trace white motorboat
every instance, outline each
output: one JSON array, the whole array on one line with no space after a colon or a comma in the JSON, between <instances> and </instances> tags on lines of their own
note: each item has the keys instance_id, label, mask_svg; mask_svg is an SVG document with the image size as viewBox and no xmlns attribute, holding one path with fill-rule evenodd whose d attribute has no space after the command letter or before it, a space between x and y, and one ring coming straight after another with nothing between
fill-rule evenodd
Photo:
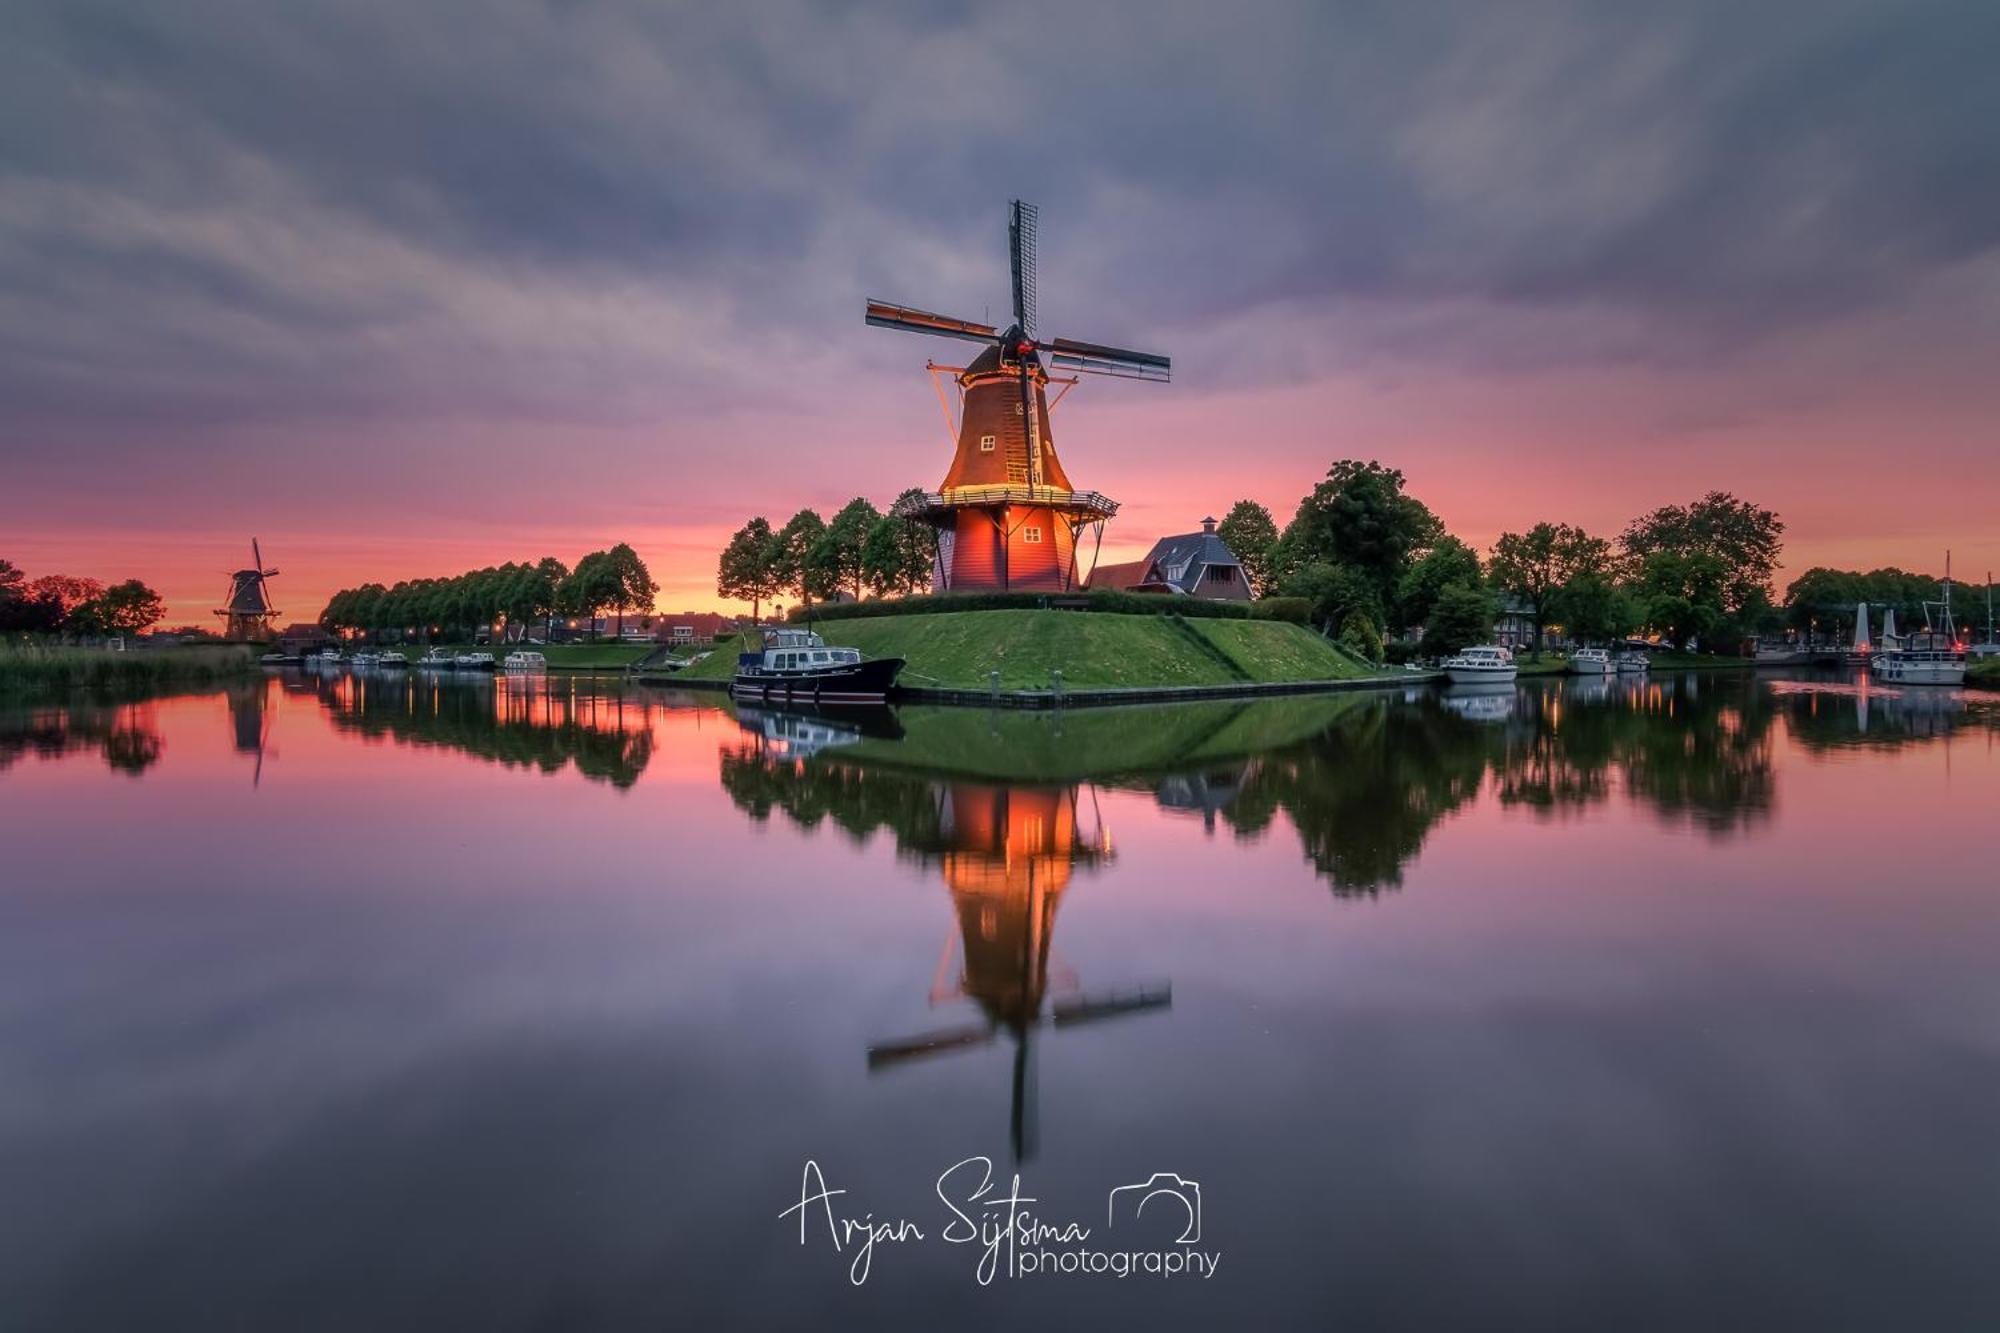
<instances>
[{"instance_id":1,"label":"white motorboat","mask_svg":"<svg viewBox=\"0 0 2000 1333\"><path fill-rule=\"evenodd\" d=\"M409 664L406 655L399 651L390 650L380 653L377 662L378 667L384 669L405 669Z\"/></svg>"},{"instance_id":2,"label":"white motorboat","mask_svg":"<svg viewBox=\"0 0 2000 1333\"><path fill-rule=\"evenodd\" d=\"M537 651L516 650L506 655L502 664L505 670L511 672L530 672L547 671L547 662L545 655Z\"/></svg>"},{"instance_id":3,"label":"white motorboat","mask_svg":"<svg viewBox=\"0 0 2000 1333\"><path fill-rule=\"evenodd\" d=\"M1486 682L1512 682L1518 674L1512 655L1506 648L1495 645L1482 645L1467 648L1458 654L1446 659L1442 665L1451 681L1458 684L1468 684Z\"/></svg>"},{"instance_id":4,"label":"white motorboat","mask_svg":"<svg viewBox=\"0 0 2000 1333\"><path fill-rule=\"evenodd\" d=\"M381 654L372 650L365 650L355 653L352 659L353 668L360 669L373 668L379 664Z\"/></svg>"},{"instance_id":5,"label":"white motorboat","mask_svg":"<svg viewBox=\"0 0 2000 1333\"><path fill-rule=\"evenodd\" d=\"M1954 686L1963 684L1967 665L1966 655L1949 646L1910 646L1895 648L1875 655L1869 662L1870 677L1884 684Z\"/></svg>"},{"instance_id":6,"label":"white motorboat","mask_svg":"<svg viewBox=\"0 0 2000 1333\"><path fill-rule=\"evenodd\" d=\"M453 669L459 671L493 671L495 667L495 660L490 652L474 652L455 655L453 659Z\"/></svg>"},{"instance_id":7,"label":"white motorboat","mask_svg":"<svg viewBox=\"0 0 2000 1333\"><path fill-rule=\"evenodd\" d=\"M1643 673L1649 670L1650 662L1646 653L1639 650L1628 649L1618 653L1615 659L1615 668L1618 673Z\"/></svg>"},{"instance_id":8,"label":"white motorboat","mask_svg":"<svg viewBox=\"0 0 2000 1333\"><path fill-rule=\"evenodd\" d=\"M1924 602L1926 629L1922 632L1892 637L1885 626L1886 649L1868 658L1868 669L1872 678L1886 684L1959 686L1964 682L1968 658L1965 648L1958 642L1951 607L1950 551L1947 552L1942 602ZM1857 631L1857 639L1865 635L1865 628Z\"/></svg>"},{"instance_id":9,"label":"white motorboat","mask_svg":"<svg viewBox=\"0 0 2000 1333\"><path fill-rule=\"evenodd\" d=\"M1609 651L1603 648L1589 647L1576 649L1570 656L1568 670L1571 674L1593 676L1608 675L1616 670Z\"/></svg>"},{"instance_id":10,"label":"white motorboat","mask_svg":"<svg viewBox=\"0 0 2000 1333\"><path fill-rule=\"evenodd\" d=\"M454 665L454 655L439 648L432 648L417 659L416 665L423 668L443 670L452 670Z\"/></svg>"}]
</instances>

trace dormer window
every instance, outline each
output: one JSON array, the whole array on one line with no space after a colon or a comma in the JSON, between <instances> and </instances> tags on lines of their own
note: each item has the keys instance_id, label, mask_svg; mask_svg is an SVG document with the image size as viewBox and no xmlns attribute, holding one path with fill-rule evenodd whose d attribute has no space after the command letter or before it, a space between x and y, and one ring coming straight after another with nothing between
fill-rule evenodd
<instances>
[{"instance_id":1,"label":"dormer window","mask_svg":"<svg viewBox=\"0 0 2000 1333\"><path fill-rule=\"evenodd\" d=\"M993 433L980 436L979 447L982 452L993 452L996 447L996 437Z\"/></svg>"}]
</instances>

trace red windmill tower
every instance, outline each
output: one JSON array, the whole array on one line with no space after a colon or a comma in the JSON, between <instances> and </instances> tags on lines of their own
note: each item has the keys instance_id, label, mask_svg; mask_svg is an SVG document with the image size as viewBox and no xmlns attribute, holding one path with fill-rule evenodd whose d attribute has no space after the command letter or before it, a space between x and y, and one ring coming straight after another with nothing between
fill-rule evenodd
<instances>
[{"instance_id":1,"label":"red windmill tower","mask_svg":"<svg viewBox=\"0 0 2000 1333\"><path fill-rule=\"evenodd\" d=\"M1035 324L1035 249L1037 209L1016 200L1012 205L1009 232L1014 321L1006 330L876 301L866 304L867 324L983 343L986 349L964 367L929 366L933 372L954 374L961 395L955 457L939 490L896 506L894 515L930 526L936 533L935 583L940 590L1069 590L1079 585L1076 554L1082 535L1092 530L1101 544L1102 526L1118 505L1100 493L1075 491L1057 456L1049 423L1051 377L1041 354L1058 370L1157 381L1170 379L1169 357L1061 338L1038 340ZM1056 402L1077 382L1074 374L1061 380Z\"/></svg>"}]
</instances>

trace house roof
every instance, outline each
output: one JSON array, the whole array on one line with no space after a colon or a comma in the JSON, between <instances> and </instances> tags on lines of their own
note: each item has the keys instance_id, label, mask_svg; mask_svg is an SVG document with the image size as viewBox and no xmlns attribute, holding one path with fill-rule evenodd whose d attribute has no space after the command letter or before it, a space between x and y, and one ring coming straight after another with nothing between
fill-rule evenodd
<instances>
[{"instance_id":1,"label":"house roof","mask_svg":"<svg viewBox=\"0 0 2000 1333\"><path fill-rule=\"evenodd\" d=\"M1162 538L1156 543L1145 562L1156 569L1157 577L1190 592L1202 568L1213 565L1239 567L1241 563L1219 536L1212 532L1203 531Z\"/></svg>"},{"instance_id":2,"label":"house roof","mask_svg":"<svg viewBox=\"0 0 2000 1333\"><path fill-rule=\"evenodd\" d=\"M1143 582L1150 562L1146 559L1108 564L1100 564L1092 572L1088 581L1089 586L1116 589L1130 588Z\"/></svg>"}]
</instances>

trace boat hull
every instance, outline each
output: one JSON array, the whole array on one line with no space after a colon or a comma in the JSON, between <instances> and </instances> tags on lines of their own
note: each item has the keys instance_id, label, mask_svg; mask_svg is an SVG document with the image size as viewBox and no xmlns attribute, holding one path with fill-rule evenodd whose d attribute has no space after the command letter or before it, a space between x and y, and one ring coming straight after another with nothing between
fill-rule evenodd
<instances>
[{"instance_id":1,"label":"boat hull","mask_svg":"<svg viewBox=\"0 0 2000 1333\"><path fill-rule=\"evenodd\" d=\"M1568 667L1569 674L1583 676L1603 676L1612 673L1613 669L1610 664L1604 661L1586 659L1581 661L1572 658Z\"/></svg>"},{"instance_id":2,"label":"boat hull","mask_svg":"<svg viewBox=\"0 0 2000 1333\"><path fill-rule=\"evenodd\" d=\"M1446 668L1448 678L1455 684L1497 683L1513 682L1517 677L1519 671L1513 664L1492 667L1472 666L1452 666Z\"/></svg>"},{"instance_id":3,"label":"boat hull","mask_svg":"<svg viewBox=\"0 0 2000 1333\"><path fill-rule=\"evenodd\" d=\"M847 704L884 703L891 694L905 659L885 658L792 672L739 671L732 681L731 693L739 698L772 701Z\"/></svg>"},{"instance_id":4,"label":"boat hull","mask_svg":"<svg viewBox=\"0 0 2000 1333\"><path fill-rule=\"evenodd\" d=\"M1954 686L1963 685L1966 671L1965 662L1928 662L1904 663L1873 661L1868 665L1871 677L1885 684Z\"/></svg>"}]
</instances>

